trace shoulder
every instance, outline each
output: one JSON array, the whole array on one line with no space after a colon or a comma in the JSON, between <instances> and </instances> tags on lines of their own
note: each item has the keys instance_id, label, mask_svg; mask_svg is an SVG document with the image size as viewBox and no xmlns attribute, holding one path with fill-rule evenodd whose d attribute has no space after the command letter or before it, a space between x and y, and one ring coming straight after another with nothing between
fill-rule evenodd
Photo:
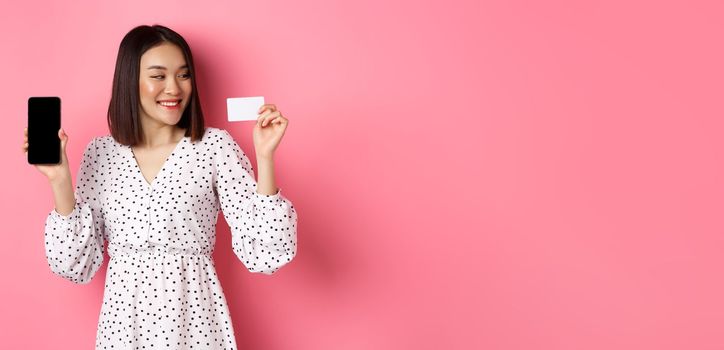
<instances>
[{"instance_id":1,"label":"shoulder","mask_svg":"<svg viewBox=\"0 0 724 350\"><path fill-rule=\"evenodd\" d=\"M212 137L218 138L230 136L229 132L226 129L214 127L207 127L207 133Z\"/></svg>"},{"instance_id":2,"label":"shoulder","mask_svg":"<svg viewBox=\"0 0 724 350\"><path fill-rule=\"evenodd\" d=\"M230 132L222 128L213 128L210 133L210 144L215 155L221 155L222 158L235 156L244 158L246 155L240 145L231 134Z\"/></svg>"},{"instance_id":3,"label":"shoulder","mask_svg":"<svg viewBox=\"0 0 724 350\"><path fill-rule=\"evenodd\" d=\"M98 136L94 137L91 141L91 143L101 144L105 145L110 143L115 142L115 141L110 134L105 134L107 135Z\"/></svg>"},{"instance_id":4,"label":"shoulder","mask_svg":"<svg viewBox=\"0 0 724 350\"><path fill-rule=\"evenodd\" d=\"M93 137L89 144L96 148L96 152L105 153L115 149L118 144L116 142L110 134L105 135Z\"/></svg>"},{"instance_id":5,"label":"shoulder","mask_svg":"<svg viewBox=\"0 0 724 350\"><path fill-rule=\"evenodd\" d=\"M116 140L109 134L104 134L106 135L96 136L91 138L86 147L86 153L90 153L91 155L96 157L101 162L110 160L115 156L121 153L124 146L116 142Z\"/></svg>"},{"instance_id":6,"label":"shoulder","mask_svg":"<svg viewBox=\"0 0 724 350\"><path fill-rule=\"evenodd\" d=\"M92 137L86 144L85 148L83 152L83 162L91 162L95 164L101 164L105 162L108 158L109 153L115 152L115 147L114 142L110 135L100 136Z\"/></svg>"},{"instance_id":7,"label":"shoulder","mask_svg":"<svg viewBox=\"0 0 724 350\"><path fill-rule=\"evenodd\" d=\"M210 142L217 147L224 147L231 146L236 142L232 135L225 129L221 128L209 127L207 132Z\"/></svg>"},{"instance_id":8,"label":"shoulder","mask_svg":"<svg viewBox=\"0 0 724 350\"><path fill-rule=\"evenodd\" d=\"M205 144L213 143L221 137L223 137L226 132L224 129L209 126L205 126L203 136L198 142Z\"/></svg>"},{"instance_id":9,"label":"shoulder","mask_svg":"<svg viewBox=\"0 0 724 350\"><path fill-rule=\"evenodd\" d=\"M206 129L205 133L205 137L209 137L213 139L220 137L225 133L226 133L226 130L221 128L207 126Z\"/></svg>"}]
</instances>

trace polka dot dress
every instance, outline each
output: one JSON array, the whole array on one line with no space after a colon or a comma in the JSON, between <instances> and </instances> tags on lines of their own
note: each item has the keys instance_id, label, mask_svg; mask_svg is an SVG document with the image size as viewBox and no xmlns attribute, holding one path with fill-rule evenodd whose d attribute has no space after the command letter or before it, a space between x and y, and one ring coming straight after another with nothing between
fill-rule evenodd
<instances>
[{"instance_id":1,"label":"polka dot dress","mask_svg":"<svg viewBox=\"0 0 724 350\"><path fill-rule=\"evenodd\" d=\"M275 195L262 195L256 192L256 182L250 161L229 133L222 129L207 127L202 139L193 143L188 135L179 142L151 184L143 177L131 147L117 143L110 135L94 138L85 149L75 188L76 205L68 216L63 216L53 209L47 217L45 227L45 252L52 272L72 282L84 284L90 281L103 263L105 242L110 257L96 337L96 349L236 349L234 333L225 296L220 285L211 255L215 244L215 228L220 208L231 228L233 252L250 272L273 274L296 256L296 234L297 214L291 202L281 194L281 188Z\"/></svg>"}]
</instances>

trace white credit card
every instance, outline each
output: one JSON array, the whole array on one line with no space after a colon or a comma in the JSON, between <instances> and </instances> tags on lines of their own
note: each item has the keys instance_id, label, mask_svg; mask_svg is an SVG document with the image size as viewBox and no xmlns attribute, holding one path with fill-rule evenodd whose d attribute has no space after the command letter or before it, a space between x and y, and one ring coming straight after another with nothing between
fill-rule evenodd
<instances>
[{"instance_id":1,"label":"white credit card","mask_svg":"<svg viewBox=\"0 0 724 350\"><path fill-rule=\"evenodd\" d=\"M258 112L262 105L264 105L264 96L257 96L255 97L249 97L227 98L227 107L228 121L256 121L259 116Z\"/></svg>"}]
</instances>

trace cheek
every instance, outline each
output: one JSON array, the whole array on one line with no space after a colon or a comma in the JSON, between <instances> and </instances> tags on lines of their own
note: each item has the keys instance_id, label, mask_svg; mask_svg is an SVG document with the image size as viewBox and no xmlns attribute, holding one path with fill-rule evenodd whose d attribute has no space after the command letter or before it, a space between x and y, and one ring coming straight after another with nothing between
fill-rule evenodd
<instances>
[{"instance_id":1,"label":"cheek","mask_svg":"<svg viewBox=\"0 0 724 350\"><path fill-rule=\"evenodd\" d=\"M190 81L186 81L182 84L184 92L188 97L190 95L193 89L192 84Z\"/></svg>"},{"instance_id":2,"label":"cheek","mask_svg":"<svg viewBox=\"0 0 724 350\"><path fill-rule=\"evenodd\" d=\"M158 94L159 87L155 83L151 82L143 81L141 82L140 83L140 92L141 96L154 97Z\"/></svg>"}]
</instances>

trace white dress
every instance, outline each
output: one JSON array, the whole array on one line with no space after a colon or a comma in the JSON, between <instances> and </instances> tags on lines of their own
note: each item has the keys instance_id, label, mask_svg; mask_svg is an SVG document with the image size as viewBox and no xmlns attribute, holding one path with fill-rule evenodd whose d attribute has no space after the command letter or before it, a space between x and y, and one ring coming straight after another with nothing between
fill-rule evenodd
<instances>
[{"instance_id":1,"label":"white dress","mask_svg":"<svg viewBox=\"0 0 724 350\"><path fill-rule=\"evenodd\" d=\"M45 251L51 272L76 283L87 284L101 267L104 257L104 242L108 242L109 261L96 338L96 349L237 349L226 299L217 276L211 255L215 244L215 228L220 208L230 227L233 251L250 272L272 274L294 258L297 248L297 214L291 202L281 194L281 189L274 195L257 194L252 164L227 130L207 127L202 140L194 142L187 135L178 143L151 184L143 177L130 146L119 144L109 135L94 138L85 149L75 187L76 204L69 216L62 216L54 208L47 217L45 227Z\"/></svg>"}]
</instances>

